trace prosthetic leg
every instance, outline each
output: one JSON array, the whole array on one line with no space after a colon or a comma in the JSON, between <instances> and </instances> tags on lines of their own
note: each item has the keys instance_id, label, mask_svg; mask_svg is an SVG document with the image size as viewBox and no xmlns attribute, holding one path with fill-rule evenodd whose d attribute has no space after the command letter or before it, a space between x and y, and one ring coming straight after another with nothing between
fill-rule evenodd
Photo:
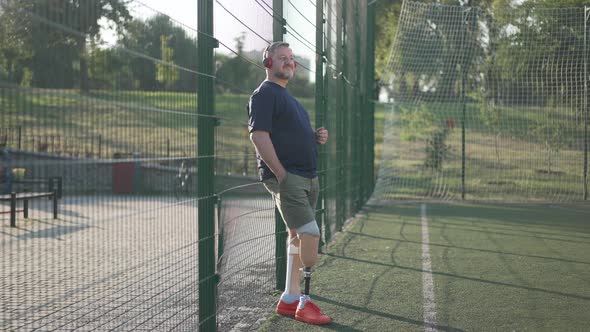
<instances>
[{"instance_id":1,"label":"prosthetic leg","mask_svg":"<svg viewBox=\"0 0 590 332\"><path fill-rule=\"evenodd\" d=\"M304 292L300 299L298 308L295 315L296 320L311 324L329 324L331 321L330 317L324 314L316 304L309 298L311 276L312 272L311 270L317 259L319 236L312 232L306 233L299 232L299 237L301 241L301 262L303 267L304 281Z\"/></svg>"},{"instance_id":2,"label":"prosthetic leg","mask_svg":"<svg viewBox=\"0 0 590 332\"><path fill-rule=\"evenodd\" d=\"M304 295L307 296L309 295L310 282L311 278L311 267L305 267L304 269L303 267L304 279Z\"/></svg>"}]
</instances>

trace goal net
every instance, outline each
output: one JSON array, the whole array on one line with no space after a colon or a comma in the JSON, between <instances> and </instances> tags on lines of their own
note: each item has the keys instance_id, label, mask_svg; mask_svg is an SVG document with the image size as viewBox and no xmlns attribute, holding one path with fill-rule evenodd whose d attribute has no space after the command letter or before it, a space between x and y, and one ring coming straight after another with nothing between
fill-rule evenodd
<instances>
[{"instance_id":1,"label":"goal net","mask_svg":"<svg viewBox=\"0 0 590 332\"><path fill-rule=\"evenodd\" d=\"M382 99L386 99L382 157L376 188L376 197L382 199L414 199L427 198L447 200L504 201L586 201L588 194L588 18L589 8L542 8L529 5L526 1L518 7L488 10L483 8L429 4L406 1L403 6L391 54L382 82Z\"/></svg>"}]
</instances>

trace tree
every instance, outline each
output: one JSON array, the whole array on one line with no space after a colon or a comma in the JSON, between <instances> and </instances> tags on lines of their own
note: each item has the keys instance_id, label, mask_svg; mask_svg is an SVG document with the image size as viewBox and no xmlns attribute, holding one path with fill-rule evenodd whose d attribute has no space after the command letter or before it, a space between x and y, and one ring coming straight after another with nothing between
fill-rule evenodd
<instances>
[{"instance_id":1,"label":"tree","mask_svg":"<svg viewBox=\"0 0 590 332\"><path fill-rule=\"evenodd\" d=\"M382 0L375 3L376 7L375 40L376 44L375 53L375 67L377 77L381 78L388 69L386 68L389 57L397 29L398 21L401 10L402 0Z\"/></svg>"},{"instance_id":2,"label":"tree","mask_svg":"<svg viewBox=\"0 0 590 332\"><path fill-rule=\"evenodd\" d=\"M549 174L553 174L556 172L551 168L559 157L559 152L564 148L572 144L572 137L570 132L568 132L569 126L559 120L554 118L549 119L541 122L536 122L531 133L537 140L545 146L547 154L546 157L547 169L543 171Z\"/></svg>"},{"instance_id":3,"label":"tree","mask_svg":"<svg viewBox=\"0 0 590 332\"><path fill-rule=\"evenodd\" d=\"M46 87L70 88L73 83L73 70L72 66L75 56L72 46L71 39L64 37L63 31L47 25L40 13L44 13L42 7L43 3L39 0L4 0L2 4L0 15L0 61L5 69L4 76L13 83Z\"/></svg>"},{"instance_id":4,"label":"tree","mask_svg":"<svg viewBox=\"0 0 590 332\"><path fill-rule=\"evenodd\" d=\"M161 43L161 57L162 63L159 63L156 65L157 69L157 80L165 86L166 90L170 89L177 80L179 76L178 69L173 66L173 60L174 50L169 47L169 43L170 37L162 35L160 45Z\"/></svg>"},{"instance_id":5,"label":"tree","mask_svg":"<svg viewBox=\"0 0 590 332\"><path fill-rule=\"evenodd\" d=\"M482 46L487 52L481 72L485 75L483 96L490 102L519 103L532 101L541 106L559 103L566 95L567 91L575 91L574 81L555 77L555 73L571 76L583 72L583 52L584 24L583 7L590 4L589 0L549 1L551 0L525 1L520 4L506 0L493 0L489 6L489 11L484 14L484 29L488 31L487 42L481 42ZM536 80L515 81L515 77L529 77L535 74ZM499 83L509 93L500 96L497 87Z\"/></svg>"},{"instance_id":6,"label":"tree","mask_svg":"<svg viewBox=\"0 0 590 332\"><path fill-rule=\"evenodd\" d=\"M31 25L31 21L25 14L34 6L32 1L18 1L0 0L0 79L14 83L20 83L23 76L24 67L30 62L33 53L32 42L32 37L29 32Z\"/></svg>"},{"instance_id":7,"label":"tree","mask_svg":"<svg viewBox=\"0 0 590 332\"><path fill-rule=\"evenodd\" d=\"M191 37L180 27L174 25L168 16L162 15L157 15L144 21L136 19L129 23L126 28L126 32L119 41L120 46L143 55L146 57L133 56L129 62L137 87L143 90L152 91L159 89L163 83L158 80L158 68L154 59L160 59L186 69L168 67L177 71L177 77L166 87L170 90L192 92L196 91L197 76L194 72L197 68L197 45L196 38Z\"/></svg>"},{"instance_id":8,"label":"tree","mask_svg":"<svg viewBox=\"0 0 590 332\"><path fill-rule=\"evenodd\" d=\"M232 57L218 57L218 69L216 73L218 86L219 90L232 92L235 93L245 93L252 90L263 78L253 80L253 77L259 77L261 76L256 74L258 68L252 68L255 66L247 60L248 58L244 51L244 48L246 33L242 32L238 37L234 38L236 44L235 49L237 54ZM259 69L258 72L263 73Z\"/></svg>"},{"instance_id":9,"label":"tree","mask_svg":"<svg viewBox=\"0 0 590 332\"><path fill-rule=\"evenodd\" d=\"M88 69L87 38L95 38L99 36L101 27L99 23L100 19L104 18L112 22L121 29L125 23L131 20L131 16L126 6L129 0L50 0L52 1L45 0L44 2L52 7L51 9L58 12L62 19L65 26L76 31L73 35L78 52L80 67L80 88L81 92L88 92L89 88ZM70 18L78 18L73 20Z\"/></svg>"},{"instance_id":10,"label":"tree","mask_svg":"<svg viewBox=\"0 0 590 332\"><path fill-rule=\"evenodd\" d=\"M85 92L89 90L87 45L90 40L100 38L101 26L98 21L105 19L114 24L119 30L131 17L126 6L129 0L3 0L1 4L0 21L0 51L3 61L7 66L10 78L14 81L25 72L21 67L25 66L30 68L33 73L33 81L36 86L59 87L69 87L73 82L73 74L76 69L79 74L79 86L81 91ZM75 62L79 63L78 69L73 67Z\"/></svg>"},{"instance_id":11,"label":"tree","mask_svg":"<svg viewBox=\"0 0 590 332\"><path fill-rule=\"evenodd\" d=\"M128 90L134 89L134 82L133 75L129 66L128 55L119 47L106 48L100 47L92 42L89 47L89 78L92 83L92 89Z\"/></svg>"}]
</instances>

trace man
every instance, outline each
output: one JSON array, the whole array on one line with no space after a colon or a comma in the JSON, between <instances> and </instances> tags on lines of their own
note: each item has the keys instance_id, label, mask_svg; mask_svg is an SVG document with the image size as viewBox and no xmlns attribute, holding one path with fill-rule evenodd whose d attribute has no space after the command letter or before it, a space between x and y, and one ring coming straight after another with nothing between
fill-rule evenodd
<instances>
[{"instance_id":1,"label":"man","mask_svg":"<svg viewBox=\"0 0 590 332\"><path fill-rule=\"evenodd\" d=\"M286 89L289 80L293 77L296 66L292 51L288 43L274 42L266 48L263 54L263 63L266 68L267 79L252 93L248 106L250 139L256 148L260 177L267 190L271 193L289 231L287 255L286 288L277 306L276 312L283 315L294 316L297 320L312 324L327 324L332 321L310 300L309 293L311 269L316 264L320 232L315 217L315 208L318 196L319 186L316 170L317 144L325 144L328 138L328 131L323 127L314 131L311 126L309 116L305 109ZM301 294L301 268L304 273L305 286L303 294Z\"/></svg>"}]
</instances>

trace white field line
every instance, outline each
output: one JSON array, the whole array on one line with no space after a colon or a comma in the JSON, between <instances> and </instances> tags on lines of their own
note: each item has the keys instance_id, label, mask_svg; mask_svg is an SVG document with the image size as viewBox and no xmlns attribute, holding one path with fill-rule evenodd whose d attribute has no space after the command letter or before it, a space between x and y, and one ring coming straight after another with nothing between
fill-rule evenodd
<instances>
[{"instance_id":1,"label":"white field line","mask_svg":"<svg viewBox=\"0 0 590 332\"><path fill-rule=\"evenodd\" d=\"M429 243L428 221L426 211L426 204L421 204L421 216L422 238L422 259L423 279L423 315L425 331L430 332L437 331L436 320L436 310L434 294L434 288Z\"/></svg>"}]
</instances>

